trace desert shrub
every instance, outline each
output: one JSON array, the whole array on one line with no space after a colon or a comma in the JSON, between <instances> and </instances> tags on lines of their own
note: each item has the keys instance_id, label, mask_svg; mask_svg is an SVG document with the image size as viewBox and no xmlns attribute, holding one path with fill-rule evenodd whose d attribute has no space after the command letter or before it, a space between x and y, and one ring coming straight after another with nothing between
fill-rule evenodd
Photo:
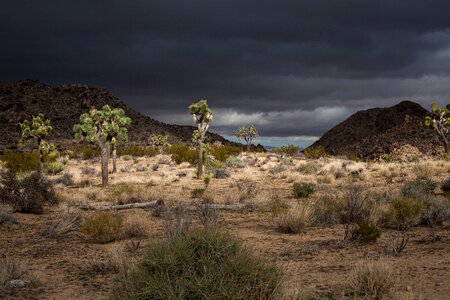
<instances>
[{"instance_id":1,"label":"desert shrub","mask_svg":"<svg viewBox=\"0 0 450 300\"><path fill-rule=\"evenodd\" d=\"M235 156L239 155L242 151L242 148L237 146L230 145L226 145L218 146L213 145L210 150L210 154L217 160L221 162L223 162L227 160L230 156Z\"/></svg>"},{"instance_id":2,"label":"desert shrub","mask_svg":"<svg viewBox=\"0 0 450 300\"><path fill-rule=\"evenodd\" d=\"M339 214L341 206L340 205L336 198L329 195L325 195L316 200L313 207L312 205L313 213L312 211L313 224L320 226L330 226L339 223L341 215Z\"/></svg>"},{"instance_id":3,"label":"desert shrub","mask_svg":"<svg viewBox=\"0 0 450 300\"><path fill-rule=\"evenodd\" d=\"M280 293L279 289L282 277L281 271L274 265L253 256L251 252L243 246L242 242L233 237L228 233L210 228L192 230L187 235L179 236L174 239L157 243L148 248L141 263L127 276L123 276L121 281L113 292L112 299L136 299L144 297L148 299L273 299Z\"/></svg>"},{"instance_id":4,"label":"desert shrub","mask_svg":"<svg viewBox=\"0 0 450 300\"><path fill-rule=\"evenodd\" d=\"M189 231L191 225L192 219L188 214L188 210L185 204L177 203L175 207L167 211L164 215L165 230L165 234L168 239L174 239L180 236L186 235Z\"/></svg>"},{"instance_id":5,"label":"desert shrub","mask_svg":"<svg viewBox=\"0 0 450 300\"><path fill-rule=\"evenodd\" d=\"M350 240L355 241L362 244L367 244L376 242L377 239L381 236L382 232L382 230L376 225L371 223L365 222L361 222L352 230Z\"/></svg>"},{"instance_id":6,"label":"desert shrub","mask_svg":"<svg viewBox=\"0 0 450 300\"><path fill-rule=\"evenodd\" d=\"M398 198L393 200L389 205L388 210L384 214L382 219L383 219L385 225L395 227L401 230L406 230L410 227L415 225L419 223L422 210L424 206L422 201L402 198Z\"/></svg>"},{"instance_id":7,"label":"desert shrub","mask_svg":"<svg viewBox=\"0 0 450 300\"><path fill-rule=\"evenodd\" d=\"M6 168L15 170L17 172L23 172L38 171L40 163L39 160L39 155L37 151L31 152L22 152L10 151L6 151L0 155L0 160L5 163Z\"/></svg>"},{"instance_id":8,"label":"desert shrub","mask_svg":"<svg viewBox=\"0 0 450 300\"><path fill-rule=\"evenodd\" d=\"M245 200L250 199L256 196L259 192L258 187L256 182L250 180L246 180L245 179L241 180L238 180L236 184L239 191L239 201L241 202Z\"/></svg>"},{"instance_id":9,"label":"desert shrub","mask_svg":"<svg viewBox=\"0 0 450 300\"><path fill-rule=\"evenodd\" d=\"M180 145L173 145L169 147L168 152L171 156L173 161L174 161L178 164L182 163L183 162L187 162L193 165L197 163L198 158L198 154L196 149L191 149L188 145L182 144Z\"/></svg>"},{"instance_id":10,"label":"desert shrub","mask_svg":"<svg viewBox=\"0 0 450 300\"><path fill-rule=\"evenodd\" d=\"M428 163L421 163L423 164L419 164L415 165L414 170L418 178L431 178L434 174L436 171L432 164Z\"/></svg>"},{"instance_id":11,"label":"desert shrub","mask_svg":"<svg viewBox=\"0 0 450 300\"><path fill-rule=\"evenodd\" d=\"M350 275L350 280L349 284L352 292L356 297L363 297L366 299L386 299L390 296L391 290L394 284L392 271L388 263L380 261L359 261Z\"/></svg>"},{"instance_id":12,"label":"desert shrub","mask_svg":"<svg viewBox=\"0 0 450 300\"><path fill-rule=\"evenodd\" d=\"M92 146L83 145L79 144L72 147L72 152L70 156L70 158L89 159L91 159L96 158L100 156L100 149L97 148Z\"/></svg>"},{"instance_id":13,"label":"desert shrub","mask_svg":"<svg viewBox=\"0 0 450 300\"><path fill-rule=\"evenodd\" d=\"M60 183L66 186L72 186L74 185L74 181L72 176L71 174L66 172L58 179L57 179L56 183Z\"/></svg>"},{"instance_id":14,"label":"desert shrub","mask_svg":"<svg viewBox=\"0 0 450 300\"><path fill-rule=\"evenodd\" d=\"M125 161L131 161L133 159L131 155L124 155L120 157L122 158L121 159Z\"/></svg>"},{"instance_id":15,"label":"desert shrub","mask_svg":"<svg viewBox=\"0 0 450 300\"><path fill-rule=\"evenodd\" d=\"M273 221L275 226L276 230L282 233L293 234L299 233L304 231L307 226L311 225L312 215L310 207L303 207L293 210L289 210L279 214L279 215L275 216Z\"/></svg>"},{"instance_id":16,"label":"desert shrub","mask_svg":"<svg viewBox=\"0 0 450 300\"><path fill-rule=\"evenodd\" d=\"M0 227L1 225L12 224L16 224L18 223L16 218L12 211L9 209L5 207L0 206Z\"/></svg>"},{"instance_id":17,"label":"desert shrub","mask_svg":"<svg viewBox=\"0 0 450 300\"><path fill-rule=\"evenodd\" d=\"M299 183L294 183L292 190L294 197L296 197L298 199L302 198L306 198L310 195L314 193L315 189L315 185L311 183L301 182Z\"/></svg>"},{"instance_id":18,"label":"desert shrub","mask_svg":"<svg viewBox=\"0 0 450 300\"><path fill-rule=\"evenodd\" d=\"M214 227L217 226L219 218L219 211L213 204L215 203L210 199L205 199L201 202L203 203L198 207L197 212L198 217L201 223L205 226L210 226Z\"/></svg>"},{"instance_id":19,"label":"desert shrub","mask_svg":"<svg viewBox=\"0 0 450 300\"><path fill-rule=\"evenodd\" d=\"M275 192L273 192L271 196L271 198L267 205L263 206L263 211L270 212L274 217L288 210L290 207L286 202L280 198L279 194Z\"/></svg>"},{"instance_id":20,"label":"desert shrub","mask_svg":"<svg viewBox=\"0 0 450 300\"><path fill-rule=\"evenodd\" d=\"M324 147L322 146L312 146L307 148L303 151L303 153L306 158L315 159L328 156L328 155Z\"/></svg>"},{"instance_id":21,"label":"desert shrub","mask_svg":"<svg viewBox=\"0 0 450 300\"><path fill-rule=\"evenodd\" d=\"M446 221L450 220L450 202L447 198L441 197L435 197L431 196L426 198L424 202L424 209L422 209L421 223L427 224L430 230L430 234L434 242L435 241L441 239L437 234L438 225L442 225Z\"/></svg>"},{"instance_id":22,"label":"desert shrub","mask_svg":"<svg viewBox=\"0 0 450 300\"><path fill-rule=\"evenodd\" d=\"M357 225L365 222L370 223L376 223L372 221L373 215L373 204L366 191L364 185L359 185L354 184L347 186L343 197L339 201L338 214L340 218L341 223L344 224L344 239L346 240L350 239L354 230Z\"/></svg>"},{"instance_id":23,"label":"desert shrub","mask_svg":"<svg viewBox=\"0 0 450 300\"><path fill-rule=\"evenodd\" d=\"M446 179L441 185L441 188L444 193L449 194L450 192L450 178Z\"/></svg>"},{"instance_id":24,"label":"desert shrub","mask_svg":"<svg viewBox=\"0 0 450 300\"><path fill-rule=\"evenodd\" d=\"M319 170L319 165L317 162L313 161L312 161L300 165L297 169L297 171L303 174L309 175L310 174L314 174L318 172Z\"/></svg>"},{"instance_id":25,"label":"desert shrub","mask_svg":"<svg viewBox=\"0 0 450 300\"><path fill-rule=\"evenodd\" d=\"M88 166L84 167L81 167L80 169L82 174L85 175L92 176L90 175L95 175L96 173L96 169L91 167L87 167Z\"/></svg>"},{"instance_id":26,"label":"desert shrub","mask_svg":"<svg viewBox=\"0 0 450 300\"><path fill-rule=\"evenodd\" d=\"M160 153L159 150L153 147L143 147L135 145L128 145L126 146L117 148L117 153L120 157L121 156L144 157L142 156L152 157Z\"/></svg>"},{"instance_id":27,"label":"desert shrub","mask_svg":"<svg viewBox=\"0 0 450 300\"><path fill-rule=\"evenodd\" d=\"M401 193L403 197L417 199L421 199L427 194L428 194L432 193L437 186L437 183L427 178L423 178L417 177L415 180L407 182L403 185L401 189Z\"/></svg>"},{"instance_id":28,"label":"desert shrub","mask_svg":"<svg viewBox=\"0 0 450 300\"><path fill-rule=\"evenodd\" d=\"M25 263L21 261L12 259L7 257L0 257L0 286L3 287L13 280L23 280L24 282L29 284L34 278L30 273Z\"/></svg>"},{"instance_id":29,"label":"desert shrub","mask_svg":"<svg viewBox=\"0 0 450 300\"><path fill-rule=\"evenodd\" d=\"M38 172L34 172L22 179L18 179L16 172L13 170L7 170L0 173L0 203L11 205L15 212L28 213L34 213L39 214L43 213L45 206L56 205L60 202L57 197L50 182L46 179Z\"/></svg>"},{"instance_id":30,"label":"desert shrub","mask_svg":"<svg viewBox=\"0 0 450 300\"><path fill-rule=\"evenodd\" d=\"M299 146L291 144L287 144L289 145L283 145L276 151L282 155L293 156L299 153L300 151L300 150Z\"/></svg>"},{"instance_id":31,"label":"desert shrub","mask_svg":"<svg viewBox=\"0 0 450 300\"><path fill-rule=\"evenodd\" d=\"M46 237L60 237L76 231L81 227L82 217L79 211L72 209L63 212L57 215L56 218L46 224L44 228L39 235Z\"/></svg>"},{"instance_id":32,"label":"desert shrub","mask_svg":"<svg viewBox=\"0 0 450 300\"><path fill-rule=\"evenodd\" d=\"M286 167L282 164L278 164L275 166L270 169L269 168L269 173L272 174L276 174L286 171Z\"/></svg>"},{"instance_id":33,"label":"desert shrub","mask_svg":"<svg viewBox=\"0 0 450 300\"><path fill-rule=\"evenodd\" d=\"M146 225L146 220L141 217L134 217L132 218L128 218L124 223L122 234L122 238L127 239L143 239L149 236L149 231L147 226Z\"/></svg>"},{"instance_id":34,"label":"desert shrub","mask_svg":"<svg viewBox=\"0 0 450 300\"><path fill-rule=\"evenodd\" d=\"M54 175L55 175L63 171L65 166L65 164L60 161L50 161L45 163L46 169L49 174Z\"/></svg>"},{"instance_id":35,"label":"desert shrub","mask_svg":"<svg viewBox=\"0 0 450 300\"><path fill-rule=\"evenodd\" d=\"M122 204L135 203L142 202L142 201L139 189L131 184L127 183L119 183L121 184L114 185L111 190L110 193L110 199L114 202L118 204Z\"/></svg>"},{"instance_id":36,"label":"desert shrub","mask_svg":"<svg viewBox=\"0 0 450 300\"><path fill-rule=\"evenodd\" d=\"M191 198L201 198L205 192L205 189L203 188L196 188L191 191Z\"/></svg>"},{"instance_id":37,"label":"desert shrub","mask_svg":"<svg viewBox=\"0 0 450 300\"><path fill-rule=\"evenodd\" d=\"M213 178L220 179L228 178L230 177L230 173L227 169L223 168L215 168L212 170Z\"/></svg>"},{"instance_id":38,"label":"desert shrub","mask_svg":"<svg viewBox=\"0 0 450 300\"><path fill-rule=\"evenodd\" d=\"M91 241L98 243L107 243L111 242L120 238L123 232L123 217L109 212L97 212L92 215L88 217L84 221L81 226L81 232L85 234Z\"/></svg>"},{"instance_id":39,"label":"desert shrub","mask_svg":"<svg viewBox=\"0 0 450 300\"><path fill-rule=\"evenodd\" d=\"M231 168L244 168L245 166L244 162L242 160L235 156L229 156L226 161L226 165Z\"/></svg>"}]
</instances>

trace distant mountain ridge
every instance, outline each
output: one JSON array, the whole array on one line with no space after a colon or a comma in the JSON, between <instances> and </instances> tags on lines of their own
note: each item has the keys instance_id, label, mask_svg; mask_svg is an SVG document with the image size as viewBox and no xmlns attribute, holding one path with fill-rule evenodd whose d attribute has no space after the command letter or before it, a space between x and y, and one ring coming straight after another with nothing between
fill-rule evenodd
<instances>
[{"instance_id":1,"label":"distant mountain ridge","mask_svg":"<svg viewBox=\"0 0 450 300\"><path fill-rule=\"evenodd\" d=\"M19 123L35 114L42 112L50 119L54 130L50 138L57 142L64 143L73 139L73 125L79 122L80 114L87 112L93 107L100 108L107 104L113 107L123 108L125 112L133 121L129 129L129 142L144 145L149 145L151 133L168 134L171 143L190 142L192 133L195 128L191 126L172 125L161 122L135 111L105 89L79 84L67 84L60 86L52 86L28 79L11 82L0 82L0 149L14 148L20 138L20 130ZM217 141L224 143L230 143L218 134L210 133L209 138L212 142Z\"/></svg>"},{"instance_id":2,"label":"distant mountain ridge","mask_svg":"<svg viewBox=\"0 0 450 300\"><path fill-rule=\"evenodd\" d=\"M374 108L357 112L344 121L334 127L328 131L310 147L320 146L324 147L327 152L334 155L356 155L361 158L378 158L384 154L391 153L403 147L415 147L419 152L430 155L436 154L444 148L432 128L419 126L429 112L417 103L410 101L403 101L398 104L391 107L383 108Z\"/></svg>"}]
</instances>

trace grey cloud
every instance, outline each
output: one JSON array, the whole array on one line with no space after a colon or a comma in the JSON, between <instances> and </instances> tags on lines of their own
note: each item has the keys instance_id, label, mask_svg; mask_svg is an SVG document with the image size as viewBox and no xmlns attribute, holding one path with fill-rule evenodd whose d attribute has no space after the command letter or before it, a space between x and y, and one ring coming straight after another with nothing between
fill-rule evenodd
<instances>
[{"instance_id":1,"label":"grey cloud","mask_svg":"<svg viewBox=\"0 0 450 300\"><path fill-rule=\"evenodd\" d=\"M358 109L391 105L403 99L412 99L426 106L434 98L446 104L450 98L450 1L404 1L325 0L237 1L184 1L180 0L150 1L29 1L17 0L5 3L0 11L0 80L36 78L49 83L79 82L107 87L131 106L155 118L174 123L188 123L190 119L182 117L188 104L201 98L207 98L216 111L224 114L212 130L230 134L237 122L223 119L235 117L243 122L255 115L260 118L261 134L276 136L321 135L326 130ZM316 118L318 108L338 108L346 112L324 119ZM284 122L275 122L274 118L285 118Z\"/></svg>"}]
</instances>

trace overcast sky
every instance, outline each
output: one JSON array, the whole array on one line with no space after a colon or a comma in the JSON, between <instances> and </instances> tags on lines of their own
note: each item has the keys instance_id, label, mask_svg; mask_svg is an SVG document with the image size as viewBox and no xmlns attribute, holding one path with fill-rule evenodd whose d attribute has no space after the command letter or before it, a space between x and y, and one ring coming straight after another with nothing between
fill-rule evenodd
<instances>
[{"instance_id":1,"label":"overcast sky","mask_svg":"<svg viewBox=\"0 0 450 300\"><path fill-rule=\"evenodd\" d=\"M231 1L213 0L115 1L80 0L28 1L3 1L0 11L0 81L28 78L38 79L48 84L81 83L108 88L123 101L144 114L169 123L192 124L186 106L199 99L207 99L217 116L210 130L230 135L239 124L253 123L259 128L260 134L269 137L291 137L292 141L318 136L359 109L393 105L404 99L413 100L428 108L431 101L436 100L442 104L450 102L450 1L398 0L313 0Z\"/></svg>"}]
</instances>

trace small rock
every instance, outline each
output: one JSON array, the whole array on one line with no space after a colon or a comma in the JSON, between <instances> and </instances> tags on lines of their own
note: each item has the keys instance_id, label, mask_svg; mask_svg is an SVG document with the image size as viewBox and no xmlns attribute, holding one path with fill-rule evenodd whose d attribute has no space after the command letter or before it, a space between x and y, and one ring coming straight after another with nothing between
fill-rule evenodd
<instances>
[{"instance_id":1,"label":"small rock","mask_svg":"<svg viewBox=\"0 0 450 300\"><path fill-rule=\"evenodd\" d=\"M27 283L28 285L29 281L21 280L13 280L9 281L6 285L6 287L11 288L19 288L24 287Z\"/></svg>"}]
</instances>

